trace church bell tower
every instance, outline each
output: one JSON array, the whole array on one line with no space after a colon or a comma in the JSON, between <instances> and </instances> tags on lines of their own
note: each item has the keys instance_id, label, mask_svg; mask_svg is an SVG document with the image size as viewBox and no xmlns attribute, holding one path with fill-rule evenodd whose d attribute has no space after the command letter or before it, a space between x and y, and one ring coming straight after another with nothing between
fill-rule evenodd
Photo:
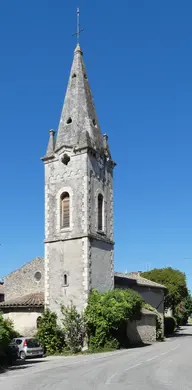
<instances>
[{"instance_id":1,"label":"church bell tower","mask_svg":"<svg viewBox=\"0 0 192 390\"><path fill-rule=\"evenodd\" d=\"M113 232L113 169L115 165L110 154L107 135L102 135L93 101L88 78L84 63L82 51L78 43L75 51L57 135L51 129L46 155L42 158L45 168L45 300L45 306L60 315L60 304L69 305L71 300L76 305L78 310L82 310L86 305L91 289L97 289L100 293L114 288L114 268L113 255L114 251Z\"/></svg>"}]
</instances>

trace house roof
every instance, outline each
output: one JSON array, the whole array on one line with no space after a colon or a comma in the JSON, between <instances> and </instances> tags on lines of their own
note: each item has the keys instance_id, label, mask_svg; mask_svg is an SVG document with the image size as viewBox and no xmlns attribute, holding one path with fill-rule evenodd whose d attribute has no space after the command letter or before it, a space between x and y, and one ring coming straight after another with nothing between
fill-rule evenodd
<instances>
[{"instance_id":1,"label":"house roof","mask_svg":"<svg viewBox=\"0 0 192 390\"><path fill-rule=\"evenodd\" d=\"M44 293L42 292L38 292L40 293L33 293L25 295L25 296L13 298L0 303L0 310L1 308L16 307L43 307L44 305Z\"/></svg>"},{"instance_id":2,"label":"house roof","mask_svg":"<svg viewBox=\"0 0 192 390\"><path fill-rule=\"evenodd\" d=\"M18 272L19 270L19 272L24 269L28 266L30 266L34 263L38 262L40 263L44 263L44 258L38 256L36 257L30 261L27 262L21 266L21 267L14 270L10 273L4 277L4 281L5 280L8 278L12 278L14 279Z\"/></svg>"},{"instance_id":3,"label":"house roof","mask_svg":"<svg viewBox=\"0 0 192 390\"><path fill-rule=\"evenodd\" d=\"M166 289L166 287L165 286L147 279L142 277L139 273L135 272L129 273L123 273L115 272L114 275L115 278L119 278L129 281L133 283L135 283L139 286L154 287L152 288Z\"/></svg>"}]
</instances>

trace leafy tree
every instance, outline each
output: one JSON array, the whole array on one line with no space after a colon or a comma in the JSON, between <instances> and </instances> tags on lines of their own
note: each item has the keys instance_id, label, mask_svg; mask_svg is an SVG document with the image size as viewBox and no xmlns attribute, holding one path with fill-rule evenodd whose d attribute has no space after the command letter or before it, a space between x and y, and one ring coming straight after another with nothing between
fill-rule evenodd
<instances>
[{"instance_id":1,"label":"leafy tree","mask_svg":"<svg viewBox=\"0 0 192 390\"><path fill-rule=\"evenodd\" d=\"M127 338L126 331L127 321L132 320L136 317L138 318L140 315L142 304L141 296L132 290L122 290L117 289L101 294L97 291L93 290L89 297L88 305L85 312L85 316L87 324L88 337L90 350L97 350L105 348L109 349L112 348L117 348L124 345Z\"/></svg>"},{"instance_id":2,"label":"leafy tree","mask_svg":"<svg viewBox=\"0 0 192 390\"><path fill-rule=\"evenodd\" d=\"M178 270L168 267L166 268L158 269L154 269L150 271L142 273L141 275L145 278L164 285L167 288L167 292L165 298L165 308L172 308L174 311L178 304L188 296L188 292L187 287L186 278L185 274Z\"/></svg>"},{"instance_id":3,"label":"leafy tree","mask_svg":"<svg viewBox=\"0 0 192 390\"><path fill-rule=\"evenodd\" d=\"M186 313L187 319L190 315L191 317L192 311L192 298L189 292L188 294L184 301L185 315Z\"/></svg>"},{"instance_id":4,"label":"leafy tree","mask_svg":"<svg viewBox=\"0 0 192 390\"><path fill-rule=\"evenodd\" d=\"M61 312L63 316L62 323L63 323L63 327L65 339L66 349L73 353L77 353L78 352L82 349L85 336L86 332L85 325L85 320L83 314L80 314L75 307L71 301L71 305L66 307L62 305L61 308Z\"/></svg>"},{"instance_id":5,"label":"leafy tree","mask_svg":"<svg viewBox=\"0 0 192 390\"><path fill-rule=\"evenodd\" d=\"M57 323L57 317L56 313L51 312L47 309L39 320L38 324L37 337L41 343L44 348L45 352L48 354L53 354L61 352L64 347L64 335Z\"/></svg>"},{"instance_id":6,"label":"leafy tree","mask_svg":"<svg viewBox=\"0 0 192 390\"><path fill-rule=\"evenodd\" d=\"M189 293L188 296L176 306L174 313L175 318L178 326L180 325L184 325L186 324L188 319L192 312L192 299Z\"/></svg>"}]
</instances>

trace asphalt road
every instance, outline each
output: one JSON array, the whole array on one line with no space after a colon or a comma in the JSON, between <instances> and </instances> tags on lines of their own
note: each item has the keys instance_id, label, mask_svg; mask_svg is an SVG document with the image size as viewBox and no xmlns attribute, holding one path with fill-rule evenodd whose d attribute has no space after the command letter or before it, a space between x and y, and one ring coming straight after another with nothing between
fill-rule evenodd
<instances>
[{"instance_id":1,"label":"asphalt road","mask_svg":"<svg viewBox=\"0 0 192 390\"><path fill-rule=\"evenodd\" d=\"M46 390L50 389L61 390L75 390L79 389L88 390L103 390L111 389L122 390L126 389L143 390L158 390L166 389L183 390L192 389L192 325L184 328L175 336L162 343L157 343L151 346L108 353L73 357L50 357L45 359L29 360L24 364L13 367L7 372L0 375L0 389L11 390Z\"/></svg>"}]
</instances>

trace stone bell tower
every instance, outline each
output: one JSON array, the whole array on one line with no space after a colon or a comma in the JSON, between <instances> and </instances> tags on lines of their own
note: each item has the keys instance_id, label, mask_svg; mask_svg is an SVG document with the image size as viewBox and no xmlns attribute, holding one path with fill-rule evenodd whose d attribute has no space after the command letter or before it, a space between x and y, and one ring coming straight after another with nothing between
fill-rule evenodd
<instances>
[{"instance_id":1,"label":"stone bell tower","mask_svg":"<svg viewBox=\"0 0 192 390\"><path fill-rule=\"evenodd\" d=\"M96 289L102 292L114 288L114 271L113 254L114 250L113 233L113 169L115 164L112 160L108 145L108 137L101 132L92 97L87 74L84 63L82 51L78 43L75 52L58 130L56 137L54 131L50 129L50 137L46 154L42 159L45 167L45 305L60 316L60 304L69 304L71 300L81 311L86 305L91 289Z\"/></svg>"}]
</instances>

